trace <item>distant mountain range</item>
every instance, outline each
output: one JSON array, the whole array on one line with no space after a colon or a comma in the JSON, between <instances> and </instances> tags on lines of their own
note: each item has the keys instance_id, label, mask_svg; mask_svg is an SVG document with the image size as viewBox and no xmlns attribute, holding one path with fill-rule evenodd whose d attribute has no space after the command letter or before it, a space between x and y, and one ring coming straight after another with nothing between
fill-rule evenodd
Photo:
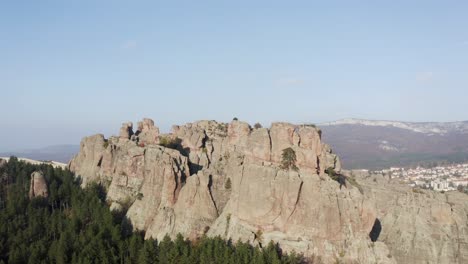
<instances>
[{"instance_id":1,"label":"distant mountain range","mask_svg":"<svg viewBox=\"0 0 468 264\"><path fill-rule=\"evenodd\" d=\"M5 157L13 156L31 159L41 161L55 161L64 163L68 163L74 155L79 152L79 145L53 145L55 146L50 146L42 148L36 149L22 150L10 152L1 152L0 156Z\"/></svg>"},{"instance_id":2,"label":"distant mountain range","mask_svg":"<svg viewBox=\"0 0 468 264\"><path fill-rule=\"evenodd\" d=\"M332 146L333 150L341 157L344 167L355 169L359 168L376 169L385 168L391 166L429 165L439 163L462 162L468 160L468 121L454 122L408 122L353 119L344 119L338 121L320 124L319 125L323 132L323 140Z\"/></svg>"}]
</instances>

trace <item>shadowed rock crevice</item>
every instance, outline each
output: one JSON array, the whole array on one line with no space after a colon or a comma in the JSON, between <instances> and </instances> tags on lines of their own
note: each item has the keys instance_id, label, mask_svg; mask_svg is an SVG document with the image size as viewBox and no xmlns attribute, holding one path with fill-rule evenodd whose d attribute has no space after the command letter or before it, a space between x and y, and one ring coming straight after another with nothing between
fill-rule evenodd
<instances>
[{"instance_id":1,"label":"shadowed rock crevice","mask_svg":"<svg viewBox=\"0 0 468 264\"><path fill-rule=\"evenodd\" d=\"M320 174L320 166L321 166L319 157L317 157L316 161L317 165L316 170L316 174Z\"/></svg>"},{"instance_id":2,"label":"shadowed rock crevice","mask_svg":"<svg viewBox=\"0 0 468 264\"><path fill-rule=\"evenodd\" d=\"M208 185L207 185L210 197L216 210L217 215L218 215L219 217L220 213L215 200L213 196L212 189L213 183L213 179L212 175L209 175L208 181Z\"/></svg>"},{"instance_id":3,"label":"shadowed rock crevice","mask_svg":"<svg viewBox=\"0 0 468 264\"><path fill-rule=\"evenodd\" d=\"M380 221L377 217L374 222L374 224L370 233L369 232L369 236L372 242L376 242L378 239L382 230L382 226Z\"/></svg>"},{"instance_id":4,"label":"shadowed rock crevice","mask_svg":"<svg viewBox=\"0 0 468 264\"><path fill-rule=\"evenodd\" d=\"M103 158L102 155L98 162L97 166L100 167L102 166L102 162Z\"/></svg>"},{"instance_id":5,"label":"shadowed rock crevice","mask_svg":"<svg viewBox=\"0 0 468 264\"><path fill-rule=\"evenodd\" d=\"M304 183L302 180L299 186L299 190L298 190L296 202L295 201L294 207L291 213L288 218L288 220L293 216L294 212L295 212L301 197L302 190L303 184Z\"/></svg>"},{"instance_id":6,"label":"shadowed rock crevice","mask_svg":"<svg viewBox=\"0 0 468 264\"><path fill-rule=\"evenodd\" d=\"M198 164L189 162L190 175L194 175L198 173L199 171L203 170L203 166L202 166Z\"/></svg>"}]
</instances>

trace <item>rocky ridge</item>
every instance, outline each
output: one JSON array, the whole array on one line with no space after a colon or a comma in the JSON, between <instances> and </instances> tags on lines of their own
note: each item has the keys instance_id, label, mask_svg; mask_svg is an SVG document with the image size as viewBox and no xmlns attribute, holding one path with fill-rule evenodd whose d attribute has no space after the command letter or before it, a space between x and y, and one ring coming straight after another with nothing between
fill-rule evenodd
<instances>
[{"instance_id":1,"label":"rocky ridge","mask_svg":"<svg viewBox=\"0 0 468 264\"><path fill-rule=\"evenodd\" d=\"M382 211L391 196L400 193L411 194L410 190L388 189L385 196L362 188L357 184L348 184L343 188L325 173L325 169L341 170L340 160L321 139L321 131L313 126L275 123L269 128L251 128L246 122L234 121L228 124L211 121L201 121L173 127L171 134L161 134L151 119L145 119L138 124L138 129L134 134L132 123L123 123L119 136L107 139L101 134L83 138L80 151L70 163L68 167L83 179L83 185L93 182L99 182L107 187L109 203L113 209L128 209L127 215L137 229L146 230L146 236L161 239L167 234L174 237L179 233L191 239L196 239L204 235L221 237L235 241L242 240L261 246L271 240L278 242L284 250L300 252L309 257L321 258L323 262L394 263L403 259L403 253L411 256L412 252L399 251L396 247L404 245L394 233L387 234L385 242L369 237L369 233L375 229L377 220L382 223L382 234L386 234L386 228L391 219L400 219L401 214L411 218L416 211L407 212L406 204L396 203L386 211ZM466 216L466 198L457 211L460 235L457 243L467 243ZM296 155L297 170L284 170L281 165L283 149L292 148ZM449 250L457 247L454 242L444 254L457 263L463 263L468 257L463 249L456 254ZM421 205L439 201L429 197L419 198ZM421 261L433 262L433 253L422 257ZM416 228L411 230L415 236L420 231ZM435 244L436 252L440 246ZM448 214L449 219L456 217Z\"/></svg>"}]
</instances>

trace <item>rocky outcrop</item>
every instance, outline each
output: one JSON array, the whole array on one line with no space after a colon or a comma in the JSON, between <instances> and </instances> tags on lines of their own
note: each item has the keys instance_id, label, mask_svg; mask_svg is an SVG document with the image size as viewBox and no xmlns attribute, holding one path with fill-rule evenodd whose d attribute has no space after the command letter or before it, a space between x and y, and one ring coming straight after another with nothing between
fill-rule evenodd
<instances>
[{"instance_id":1,"label":"rocky outcrop","mask_svg":"<svg viewBox=\"0 0 468 264\"><path fill-rule=\"evenodd\" d=\"M31 174L30 186L29 191L29 198L42 197L48 197L48 189L46 181L42 172L40 172L36 171Z\"/></svg>"},{"instance_id":2,"label":"rocky outcrop","mask_svg":"<svg viewBox=\"0 0 468 264\"><path fill-rule=\"evenodd\" d=\"M324 172L330 168L337 172L341 170L340 160L321 139L321 131L312 126L275 123L269 128L252 128L246 122L234 121L228 124L211 121L200 121L180 126L174 126L170 134L160 135L152 120L146 119L138 124L138 130L133 137L127 135L106 139L101 134L82 139L80 153L69 163L69 168L83 178L83 185L93 182L100 182L108 188L107 197L113 209L128 209L127 214L135 228L146 231L146 236L161 239L167 234L174 237L179 233L191 239L197 239L203 235L218 236L235 241L240 239L261 246L272 240L279 243L284 250L300 252L309 257L316 256L326 263L341 262L348 263L393 263L410 260L416 263L438 263L418 255L424 251L405 252L403 248L399 251L401 236L389 231L396 230L391 223L406 224L402 219L412 219L419 211L406 208L408 204L399 202L392 205L392 195L412 195L411 190L385 188L385 196L352 183L342 187ZM436 213L447 228L453 228L454 218L461 233L457 242L425 246L444 255L449 248L456 248L466 241L466 210L461 207L450 214ZM288 148L295 150L297 170L282 170L283 150ZM434 197L427 197L409 206L416 208L420 205L438 203ZM463 263L466 259L465 251L460 250L453 263ZM422 235L416 227L412 230L401 228L410 234ZM370 233L379 233L376 240ZM414 257L404 260L404 254ZM440 256L435 260L446 260ZM439 212L434 208L430 212Z\"/></svg>"},{"instance_id":3,"label":"rocky outcrop","mask_svg":"<svg viewBox=\"0 0 468 264\"><path fill-rule=\"evenodd\" d=\"M109 159L111 155L111 150L109 147L109 142L104 139L104 135L100 134L95 135L83 138L80 144L80 151L71 161L69 165L69 169L74 172L81 177L83 185L84 187L88 182L99 181L100 179L100 169L102 165L103 160L105 156ZM124 138L119 138L124 142L129 140ZM118 141L118 139L113 139Z\"/></svg>"},{"instance_id":4,"label":"rocky outcrop","mask_svg":"<svg viewBox=\"0 0 468 264\"><path fill-rule=\"evenodd\" d=\"M156 127L153 120L146 118L139 122L138 123L138 129L136 133L138 137L139 142L142 144L157 144L159 140L159 128Z\"/></svg>"},{"instance_id":5,"label":"rocky outcrop","mask_svg":"<svg viewBox=\"0 0 468 264\"><path fill-rule=\"evenodd\" d=\"M188 160L177 151L156 145L140 146L134 141L115 137L109 139L106 146L104 136L100 134L84 138L81 143L81 152L69 163L69 168L78 175L82 176L83 187L91 182L101 182L108 190L108 197L112 208L123 208L128 209L127 215L132 220L134 227L145 230L151 226L163 208L172 208L177 200L180 189L189 175Z\"/></svg>"},{"instance_id":6,"label":"rocky outcrop","mask_svg":"<svg viewBox=\"0 0 468 264\"><path fill-rule=\"evenodd\" d=\"M386 244L391 250L390 254L400 263L468 263L468 215L468 195L455 191L441 193L427 190L413 189L405 185L400 184L395 180L390 180L387 176L353 172L364 190L365 197L376 209L376 216L382 227L378 240Z\"/></svg>"},{"instance_id":7,"label":"rocky outcrop","mask_svg":"<svg viewBox=\"0 0 468 264\"><path fill-rule=\"evenodd\" d=\"M125 122L127 123L123 123L120 130L119 137L122 139L130 139L133 134L133 123L131 122Z\"/></svg>"},{"instance_id":8,"label":"rocky outcrop","mask_svg":"<svg viewBox=\"0 0 468 264\"><path fill-rule=\"evenodd\" d=\"M6 160L0 158L0 168L4 166L7 162Z\"/></svg>"}]
</instances>

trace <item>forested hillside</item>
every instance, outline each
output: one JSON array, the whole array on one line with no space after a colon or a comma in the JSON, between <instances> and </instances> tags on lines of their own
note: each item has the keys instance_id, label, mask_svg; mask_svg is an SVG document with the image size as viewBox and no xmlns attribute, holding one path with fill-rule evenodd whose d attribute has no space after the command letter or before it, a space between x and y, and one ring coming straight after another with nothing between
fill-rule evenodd
<instances>
[{"instance_id":1,"label":"forested hillside","mask_svg":"<svg viewBox=\"0 0 468 264\"><path fill-rule=\"evenodd\" d=\"M95 184L84 189L80 188L80 181L69 170L55 169L49 165L30 165L12 158L9 162L0 167L0 263L300 263L304 262L303 258L293 253L289 255L281 254L281 250L271 242L263 248L253 247L246 243L225 241L218 237L214 238L204 237L198 241L187 241L180 234L174 242L167 235L160 243L152 239L144 240L143 232L133 232L131 224L125 217L125 212L111 212L106 202L106 193L102 186ZM48 187L48 198L38 197L29 199L28 194L30 183L30 175L35 171L43 171Z\"/></svg>"}]
</instances>

